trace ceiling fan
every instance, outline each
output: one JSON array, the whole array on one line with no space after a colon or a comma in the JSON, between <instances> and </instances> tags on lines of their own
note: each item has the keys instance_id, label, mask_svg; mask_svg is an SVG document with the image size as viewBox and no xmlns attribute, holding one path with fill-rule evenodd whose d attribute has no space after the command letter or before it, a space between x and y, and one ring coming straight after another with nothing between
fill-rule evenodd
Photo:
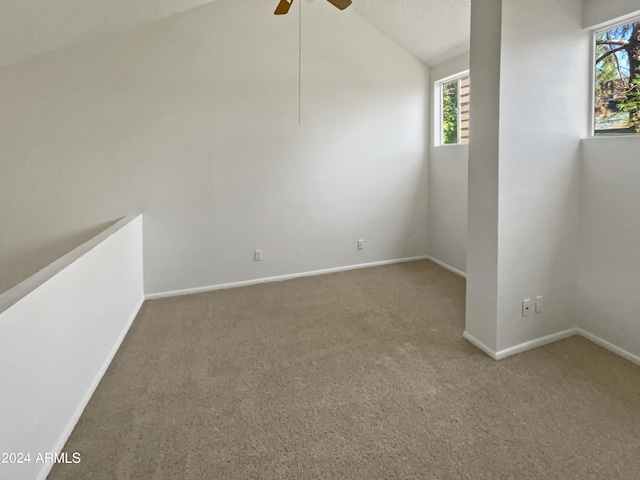
<instances>
[{"instance_id":1,"label":"ceiling fan","mask_svg":"<svg viewBox=\"0 0 640 480\"><path fill-rule=\"evenodd\" d=\"M294 0L280 0L280 1L274 13L276 15L282 15L287 14ZM351 0L326 0L340 10L343 10L350 6L352 2Z\"/></svg>"}]
</instances>

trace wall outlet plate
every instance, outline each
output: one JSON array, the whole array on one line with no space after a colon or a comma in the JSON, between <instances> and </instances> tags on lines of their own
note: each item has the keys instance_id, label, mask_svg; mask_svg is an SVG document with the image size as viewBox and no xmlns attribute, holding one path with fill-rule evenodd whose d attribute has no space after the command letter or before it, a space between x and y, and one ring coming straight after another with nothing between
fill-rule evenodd
<instances>
[{"instance_id":1,"label":"wall outlet plate","mask_svg":"<svg viewBox=\"0 0 640 480\"><path fill-rule=\"evenodd\" d=\"M531 308L531 300L529 299L524 299L522 303L522 315L523 317L528 316Z\"/></svg>"},{"instance_id":2,"label":"wall outlet plate","mask_svg":"<svg viewBox=\"0 0 640 480\"><path fill-rule=\"evenodd\" d=\"M262 250L255 250L254 253L254 261L259 262L257 261L262 261Z\"/></svg>"},{"instance_id":3,"label":"wall outlet plate","mask_svg":"<svg viewBox=\"0 0 640 480\"><path fill-rule=\"evenodd\" d=\"M544 305L544 301L543 296L537 296L535 300L535 312L537 313L541 313L543 309Z\"/></svg>"}]
</instances>

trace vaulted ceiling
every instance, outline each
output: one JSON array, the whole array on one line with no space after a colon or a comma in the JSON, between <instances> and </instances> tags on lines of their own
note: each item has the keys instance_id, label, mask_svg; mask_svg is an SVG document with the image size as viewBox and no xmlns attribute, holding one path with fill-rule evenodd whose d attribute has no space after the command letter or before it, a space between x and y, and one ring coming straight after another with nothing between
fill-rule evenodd
<instances>
[{"instance_id":1,"label":"vaulted ceiling","mask_svg":"<svg viewBox=\"0 0 640 480\"><path fill-rule=\"evenodd\" d=\"M31 56L60 48L67 44L115 32L155 20L208 3L215 0L90 0L1 0L0 5L0 66L18 62ZM359 14L427 65L431 66L467 50L469 45L470 0L353 0L353 9ZM263 0L273 2L275 7L277 0Z\"/></svg>"},{"instance_id":2,"label":"vaulted ceiling","mask_svg":"<svg viewBox=\"0 0 640 480\"><path fill-rule=\"evenodd\" d=\"M469 50L470 14L470 0L353 0L354 9L362 16L401 45L429 67Z\"/></svg>"},{"instance_id":3,"label":"vaulted ceiling","mask_svg":"<svg viewBox=\"0 0 640 480\"><path fill-rule=\"evenodd\" d=\"M0 66L19 62L29 57L55 50L72 43L114 33L146 23L162 19L172 14L184 11L210 2L214 0L27 0L0 0Z\"/></svg>"}]
</instances>

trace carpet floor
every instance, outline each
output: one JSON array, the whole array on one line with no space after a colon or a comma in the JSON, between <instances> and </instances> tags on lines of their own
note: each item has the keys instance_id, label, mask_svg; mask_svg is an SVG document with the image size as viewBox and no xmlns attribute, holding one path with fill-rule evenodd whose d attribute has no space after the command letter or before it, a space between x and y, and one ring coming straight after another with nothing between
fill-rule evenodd
<instances>
[{"instance_id":1,"label":"carpet floor","mask_svg":"<svg viewBox=\"0 0 640 480\"><path fill-rule=\"evenodd\" d=\"M56 464L48 479L199 479L565 479L640 479L640 368L577 336L496 363L463 340L465 280L428 261L422 261L146 302L63 451L81 453L81 464Z\"/></svg>"}]
</instances>

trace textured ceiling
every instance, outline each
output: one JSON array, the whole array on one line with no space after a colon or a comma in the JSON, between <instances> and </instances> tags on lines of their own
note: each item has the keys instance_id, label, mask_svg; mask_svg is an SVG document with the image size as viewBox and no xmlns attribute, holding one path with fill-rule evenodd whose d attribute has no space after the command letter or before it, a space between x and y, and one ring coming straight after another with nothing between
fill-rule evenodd
<instances>
[{"instance_id":1,"label":"textured ceiling","mask_svg":"<svg viewBox=\"0 0 640 480\"><path fill-rule=\"evenodd\" d=\"M35 55L58 49L68 44L120 31L207 3L214 0L0 0L0 66L18 62ZM353 9L380 30L385 33L427 65L434 65L469 49L470 0L353 0ZM276 6L278 0L265 0L271 2Z\"/></svg>"},{"instance_id":2,"label":"textured ceiling","mask_svg":"<svg viewBox=\"0 0 640 480\"><path fill-rule=\"evenodd\" d=\"M354 8L359 14L410 52L428 66L432 66L469 50L470 18L470 0L353 0Z\"/></svg>"}]
</instances>

